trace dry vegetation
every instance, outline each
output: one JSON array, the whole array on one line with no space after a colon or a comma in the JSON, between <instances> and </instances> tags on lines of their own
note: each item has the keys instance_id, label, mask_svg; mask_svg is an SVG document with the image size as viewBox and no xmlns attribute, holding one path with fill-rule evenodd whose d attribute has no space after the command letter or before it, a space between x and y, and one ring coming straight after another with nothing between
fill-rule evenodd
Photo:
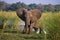
<instances>
[{"instance_id":1,"label":"dry vegetation","mask_svg":"<svg viewBox=\"0 0 60 40\"><path fill-rule=\"evenodd\" d=\"M45 35L42 31L42 34L37 34L33 33L28 35L29 34L22 34L17 32L13 33L14 32L10 33L8 32L6 33L2 32L4 33L0 33L0 40L60 40L60 12L53 12L55 13L49 12L45 12L44 14L43 12L41 19L40 17L40 21L39 19L36 25L36 26L40 26L43 25L45 31L47 32L46 37L45 36ZM15 29L16 30L17 29L18 31L18 25L20 21L21 23L21 20L17 17L16 12L4 12L0 11L0 22L2 22L2 25L1 23L0 28L3 27L4 30L5 28L4 32L6 29L7 28L8 29L8 27L11 29ZM9 20L11 23L12 21L12 25L8 25ZM8 30L8 31L12 31L10 30ZM10 28L10 27L11 27L12 28ZM21 28L20 27L20 29L21 29ZM0 31L1 31L2 30L0 30Z\"/></svg>"}]
</instances>

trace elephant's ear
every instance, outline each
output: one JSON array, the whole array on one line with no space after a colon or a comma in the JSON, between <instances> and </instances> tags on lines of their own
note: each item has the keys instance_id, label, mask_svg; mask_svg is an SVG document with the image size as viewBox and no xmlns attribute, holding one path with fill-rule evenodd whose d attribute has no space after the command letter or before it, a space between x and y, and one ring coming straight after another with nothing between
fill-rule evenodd
<instances>
[{"instance_id":1,"label":"elephant's ear","mask_svg":"<svg viewBox=\"0 0 60 40\"><path fill-rule=\"evenodd\" d=\"M27 9L24 8L23 13L25 16L26 18L27 15L27 11L28 13Z\"/></svg>"}]
</instances>

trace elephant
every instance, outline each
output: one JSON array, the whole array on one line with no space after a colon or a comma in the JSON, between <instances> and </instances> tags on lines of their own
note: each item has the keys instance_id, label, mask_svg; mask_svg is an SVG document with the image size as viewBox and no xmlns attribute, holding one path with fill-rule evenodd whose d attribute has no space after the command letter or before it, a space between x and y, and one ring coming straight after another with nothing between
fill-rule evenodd
<instances>
[{"instance_id":1,"label":"elephant","mask_svg":"<svg viewBox=\"0 0 60 40\"><path fill-rule=\"evenodd\" d=\"M33 27L35 31L37 31L39 27L38 28L37 27L35 27L35 25L38 19L40 19L41 18L42 12L39 10L38 9L28 10L24 8L21 8L16 11L18 17L21 18L25 22L24 30L23 30L23 33L30 34L32 30ZM41 29L41 28L40 28ZM41 30L40 31L41 31Z\"/></svg>"}]
</instances>

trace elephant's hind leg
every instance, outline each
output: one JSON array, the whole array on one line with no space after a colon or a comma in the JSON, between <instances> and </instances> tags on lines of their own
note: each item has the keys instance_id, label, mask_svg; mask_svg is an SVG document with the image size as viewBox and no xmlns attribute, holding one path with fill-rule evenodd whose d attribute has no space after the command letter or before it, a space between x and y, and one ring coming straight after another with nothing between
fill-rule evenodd
<instances>
[{"instance_id":1,"label":"elephant's hind leg","mask_svg":"<svg viewBox=\"0 0 60 40\"><path fill-rule=\"evenodd\" d=\"M38 28L36 32L38 35L40 33L40 29Z\"/></svg>"},{"instance_id":2,"label":"elephant's hind leg","mask_svg":"<svg viewBox=\"0 0 60 40\"><path fill-rule=\"evenodd\" d=\"M44 30L41 28L34 28L35 32L38 34L42 32Z\"/></svg>"}]
</instances>

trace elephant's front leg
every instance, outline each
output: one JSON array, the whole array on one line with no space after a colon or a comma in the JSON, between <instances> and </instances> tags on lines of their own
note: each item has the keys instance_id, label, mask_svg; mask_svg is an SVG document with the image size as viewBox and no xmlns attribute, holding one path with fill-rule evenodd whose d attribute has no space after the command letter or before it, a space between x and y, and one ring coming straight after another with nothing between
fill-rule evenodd
<instances>
[{"instance_id":1,"label":"elephant's front leg","mask_svg":"<svg viewBox=\"0 0 60 40\"><path fill-rule=\"evenodd\" d=\"M25 25L24 27L23 34L26 33L27 35L28 31L28 25Z\"/></svg>"},{"instance_id":2,"label":"elephant's front leg","mask_svg":"<svg viewBox=\"0 0 60 40\"><path fill-rule=\"evenodd\" d=\"M26 24L24 27L23 34L26 33Z\"/></svg>"},{"instance_id":3,"label":"elephant's front leg","mask_svg":"<svg viewBox=\"0 0 60 40\"><path fill-rule=\"evenodd\" d=\"M26 28L26 34L28 34L28 25Z\"/></svg>"},{"instance_id":4,"label":"elephant's front leg","mask_svg":"<svg viewBox=\"0 0 60 40\"><path fill-rule=\"evenodd\" d=\"M29 29L29 33L33 32L32 31L32 29L35 23L31 23Z\"/></svg>"}]
</instances>

